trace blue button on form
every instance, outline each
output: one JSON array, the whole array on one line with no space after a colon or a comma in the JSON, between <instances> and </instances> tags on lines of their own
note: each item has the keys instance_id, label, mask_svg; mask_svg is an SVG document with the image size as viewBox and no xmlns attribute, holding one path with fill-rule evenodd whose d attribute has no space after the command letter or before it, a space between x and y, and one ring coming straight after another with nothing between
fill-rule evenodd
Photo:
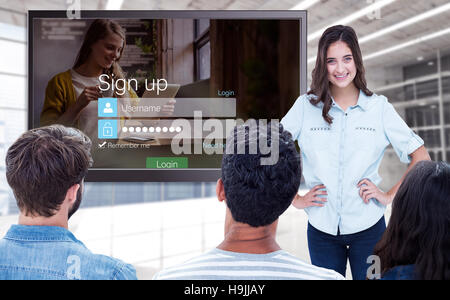
<instances>
[{"instance_id":1,"label":"blue button on form","mask_svg":"<svg viewBox=\"0 0 450 300\"><path fill-rule=\"evenodd\" d=\"M118 129L117 131L118 125L118 120L114 120L102 119L98 121L98 138L101 139L117 139L118 133Z\"/></svg>"},{"instance_id":2,"label":"blue button on form","mask_svg":"<svg viewBox=\"0 0 450 300\"><path fill-rule=\"evenodd\" d=\"M118 116L117 107L117 98L99 98L98 101L98 116L101 117L116 117Z\"/></svg>"}]
</instances>

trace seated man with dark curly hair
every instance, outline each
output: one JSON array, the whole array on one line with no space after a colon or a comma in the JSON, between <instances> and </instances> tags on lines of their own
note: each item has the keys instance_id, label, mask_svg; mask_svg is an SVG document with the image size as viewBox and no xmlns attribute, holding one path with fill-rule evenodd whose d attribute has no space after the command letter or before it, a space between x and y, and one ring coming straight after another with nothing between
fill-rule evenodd
<instances>
[{"instance_id":1,"label":"seated man with dark curly hair","mask_svg":"<svg viewBox=\"0 0 450 300\"><path fill-rule=\"evenodd\" d=\"M242 125L234 128L232 135L227 140L227 148L222 161L222 177L217 181L216 193L219 201L226 203L225 235L223 242L214 249L181 265L166 269L155 275L153 279L214 280L263 280L286 279L344 279L341 275L331 270L317 267L304 262L281 249L275 239L278 220L279 216L289 207L299 189L301 174L301 161L290 133L284 130L281 124L273 123L266 127L259 124L252 126ZM266 154L268 148L260 147L266 143L278 152ZM268 156L278 158L277 162L267 163Z\"/></svg>"}]
</instances>

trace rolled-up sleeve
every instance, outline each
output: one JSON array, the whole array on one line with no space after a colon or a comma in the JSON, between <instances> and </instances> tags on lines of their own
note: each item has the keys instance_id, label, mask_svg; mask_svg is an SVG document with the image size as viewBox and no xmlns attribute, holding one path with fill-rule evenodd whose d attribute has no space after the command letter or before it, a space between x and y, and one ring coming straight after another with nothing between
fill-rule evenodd
<instances>
[{"instance_id":1,"label":"rolled-up sleeve","mask_svg":"<svg viewBox=\"0 0 450 300\"><path fill-rule=\"evenodd\" d=\"M411 129L409 127L396 111L392 105L386 100L384 107L383 116L383 122L385 134L387 138L393 147L396 153L402 162L409 163L411 158L408 156L420 147L424 145L424 141Z\"/></svg>"},{"instance_id":2,"label":"rolled-up sleeve","mask_svg":"<svg viewBox=\"0 0 450 300\"><path fill-rule=\"evenodd\" d=\"M300 135L303 122L304 110L303 106L305 101L307 101L304 96L300 96L295 102L291 108L281 121L284 129L290 132L294 141L298 139Z\"/></svg>"}]
</instances>

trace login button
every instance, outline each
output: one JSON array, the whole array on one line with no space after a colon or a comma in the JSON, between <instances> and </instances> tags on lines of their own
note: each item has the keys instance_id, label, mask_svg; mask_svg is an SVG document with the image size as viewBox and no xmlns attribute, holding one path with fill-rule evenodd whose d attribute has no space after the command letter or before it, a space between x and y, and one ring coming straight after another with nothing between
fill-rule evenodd
<instances>
[{"instance_id":1,"label":"login button","mask_svg":"<svg viewBox=\"0 0 450 300\"><path fill-rule=\"evenodd\" d=\"M146 168L155 169L177 169L188 168L188 158L186 157L147 157L146 160Z\"/></svg>"}]
</instances>

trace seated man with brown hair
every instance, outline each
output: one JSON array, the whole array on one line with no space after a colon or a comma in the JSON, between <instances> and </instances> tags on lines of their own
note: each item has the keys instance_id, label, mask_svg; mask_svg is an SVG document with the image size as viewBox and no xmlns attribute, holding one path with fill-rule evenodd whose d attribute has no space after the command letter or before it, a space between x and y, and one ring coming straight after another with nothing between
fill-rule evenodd
<instances>
[{"instance_id":1,"label":"seated man with brown hair","mask_svg":"<svg viewBox=\"0 0 450 300\"><path fill-rule=\"evenodd\" d=\"M81 131L59 125L54 125L25 132L8 150L6 158L6 174L7 180L13 191L20 211L18 225L12 225L4 238L0 240L0 279L136 279L136 271L132 266L107 256L92 254L68 229L68 220L77 210L81 202L84 178L92 164L92 158L90 154L91 142Z\"/></svg>"}]
</instances>

